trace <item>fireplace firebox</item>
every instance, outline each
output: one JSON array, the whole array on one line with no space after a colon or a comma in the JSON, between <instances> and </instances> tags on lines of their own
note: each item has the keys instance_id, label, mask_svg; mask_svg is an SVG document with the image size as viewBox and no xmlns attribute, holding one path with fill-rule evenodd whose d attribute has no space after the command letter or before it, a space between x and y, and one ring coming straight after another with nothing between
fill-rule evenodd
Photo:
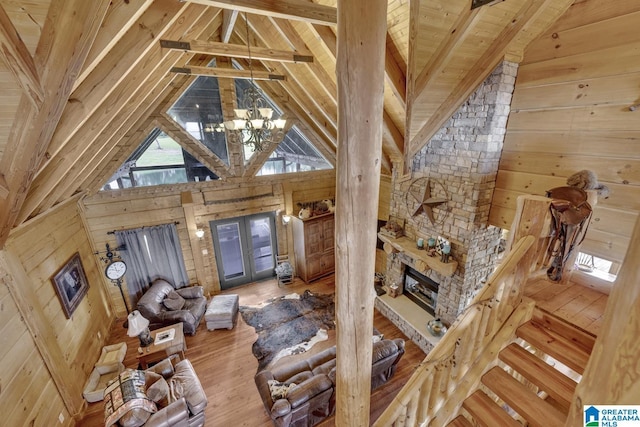
<instances>
[{"instance_id":1,"label":"fireplace firebox","mask_svg":"<svg viewBox=\"0 0 640 427\"><path fill-rule=\"evenodd\" d=\"M410 267L406 265L403 286L403 293L419 306L432 315L435 315L435 311L437 300L439 284Z\"/></svg>"}]
</instances>

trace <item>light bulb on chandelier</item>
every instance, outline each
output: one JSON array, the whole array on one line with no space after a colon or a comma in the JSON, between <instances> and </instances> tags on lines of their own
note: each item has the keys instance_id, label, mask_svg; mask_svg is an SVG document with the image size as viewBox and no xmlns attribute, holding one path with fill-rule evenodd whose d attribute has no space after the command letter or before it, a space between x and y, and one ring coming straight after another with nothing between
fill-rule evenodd
<instances>
[{"instance_id":1,"label":"light bulb on chandelier","mask_svg":"<svg viewBox=\"0 0 640 427\"><path fill-rule=\"evenodd\" d=\"M223 125L228 139L231 143L237 143L250 146L253 151L264 151L272 144L281 142L285 134L286 120L281 118L273 119L274 110L268 106L267 102L254 83L253 74L251 52L249 41L249 28L247 15L245 13L246 35L250 76L250 86L243 91L242 108L233 109L236 117L232 120L228 120L221 124L214 125L213 130L221 133Z\"/></svg>"}]
</instances>

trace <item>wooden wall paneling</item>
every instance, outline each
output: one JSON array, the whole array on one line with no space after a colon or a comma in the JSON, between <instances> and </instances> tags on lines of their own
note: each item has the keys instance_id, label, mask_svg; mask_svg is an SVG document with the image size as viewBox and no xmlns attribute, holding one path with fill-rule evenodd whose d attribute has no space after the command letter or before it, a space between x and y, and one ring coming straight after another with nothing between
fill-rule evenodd
<instances>
[{"instance_id":1,"label":"wooden wall paneling","mask_svg":"<svg viewBox=\"0 0 640 427\"><path fill-rule=\"evenodd\" d=\"M635 26L640 19L640 11L637 11L587 24L572 28L561 30L557 30L538 39L526 52L526 63L534 63L556 58L565 57L609 48L637 41L637 35L628 31L629 27ZM601 36L606 33L606 37Z\"/></svg>"},{"instance_id":2,"label":"wooden wall paneling","mask_svg":"<svg viewBox=\"0 0 640 427\"><path fill-rule=\"evenodd\" d=\"M377 219L387 221L389 217L391 198L392 187L391 180L390 176L381 175L380 180L380 192L378 204L378 214Z\"/></svg>"},{"instance_id":3,"label":"wooden wall paneling","mask_svg":"<svg viewBox=\"0 0 640 427\"><path fill-rule=\"evenodd\" d=\"M639 112L629 110L629 103L622 105L609 105L585 106L563 109L562 114L554 110L523 110L513 111L509 119L509 129L515 131L527 130L532 131L538 130L559 131L596 131L607 130L636 131L640 130ZM638 58L640 63L640 54Z\"/></svg>"},{"instance_id":4,"label":"wooden wall paneling","mask_svg":"<svg viewBox=\"0 0 640 427\"><path fill-rule=\"evenodd\" d=\"M564 154L568 149L573 153L587 154L597 157L621 157L633 159L640 159L640 138L637 131L621 131L615 130L597 131L563 131L559 132L519 131L510 131L505 136L505 140L503 150L508 152L531 153Z\"/></svg>"},{"instance_id":5,"label":"wooden wall paneling","mask_svg":"<svg viewBox=\"0 0 640 427\"><path fill-rule=\"evenodd\" d=\"M199 229L205 230L196 219L193 207L195 202L192 192L186 191L181 193L181 202L184 212L185 223L189 239L189 246L182 245L183 252L191 250L192 254L196 281L205 288L205 293L210 294L212 290L207 288L209 284L206 280L206 274L204 268L204 263L202 249L202 243L204 239L196 237L196 231Z\"/></svg>"},{"instance_id":6,"label":"wooden wall paneling","mask_svg":"<svg viewBox=\"0 0 640 427\"><path fill-rule=\"evenodd\" d=\"M629 237L614 234L589 228L587 236L580 247L582 251L592 254L604 259L617 262L623 262L629 243Z\"/></svg>"},{"instance_id":7,"label":"wooden wall paneling","mask_svg":"<svg viewBox=\"0 0 640 427\"><path fill-rule=\"evenodd\" d=\"M517 87L514 92L511 106L513 110L530 110L541 109L548 110L569 107L613 104L627 106L634 105L640 94L640 72L627 74L599 77L549 85L522 87Z\"/></svg>"},{"instance_id":8,"label":"wooden wall paneling","mask_svg":"<svg viewBox=\"0 0 640 427\"><path fill-rule=\"evenodd\" d=\"M640 10L640 4L634 0L617 0L614 2L582 1L576 2L571 6L558 22L555 23L548 33L557 32L617 17L624 14L636 12Z\"/></svg>"},{"instance_id":9,"label":"wooden wall paneling","mask_svg":"<svg viewBox=\"0 0 640 427\"><path fill-rule=\"evenodd\" d=\"M627 158L599 157L586 156L578 154L572 154L569 148L565 154L527 153L515 153L504 151L500 161L500 170L514 171L542 175L548 175L566 178L583 169L597 171L598 181L606 184L615 183L636 186L640 185L640 160Z\"/></svg>"},{"instance_id":10,"label":"wooden wall paneling","mask_svg":"<svg viewBox=\"0 0 640 427\"><path fill-rule=\"evenodd\" d=\"M576 81L619 74L635 73L640 71L640 39L632 43L618 45L610 48L559 58L523 65L519 69L516 85L529 86L559 83L570 81ZM602 58L615 58L615 61L603 61Z\"/></svg>"}]
</instances>

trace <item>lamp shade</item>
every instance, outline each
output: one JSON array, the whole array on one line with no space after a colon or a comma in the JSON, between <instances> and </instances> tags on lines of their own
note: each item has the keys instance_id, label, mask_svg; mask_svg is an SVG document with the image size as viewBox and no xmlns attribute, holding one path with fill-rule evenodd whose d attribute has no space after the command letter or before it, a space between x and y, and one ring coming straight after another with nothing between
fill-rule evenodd
<instances>
[{"instance_id":1,"label":"lamp shade","mask_svg":"<svg viewBox=\"0 0 640 427\"><path fill-rule=\"evenodd\" d=\"M149 320L142 316L138 310L134 310L133 312L128 315L128 328L127 335L130 337L134 337L139 335L148 328L149 324Z\"/></svg>"}]
</instances>

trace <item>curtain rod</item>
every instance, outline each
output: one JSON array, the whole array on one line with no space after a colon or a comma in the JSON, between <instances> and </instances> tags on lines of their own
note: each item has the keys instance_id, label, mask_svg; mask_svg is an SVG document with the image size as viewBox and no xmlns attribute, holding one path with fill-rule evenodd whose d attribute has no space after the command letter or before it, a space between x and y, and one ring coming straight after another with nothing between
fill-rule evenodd
<instances>
[{"instance_id":1,"label":"curtain rod","mask_svg":"<svg viewBox=\"0 0 640 427\"><path fill-rule=\"evenodd\" d=\"M113 231L107 231L109 232L105 233L109 235L114 234L118 231L126 231L124 230L111 230ZM181 223L179 221L175 221L174 220L173 224L177 225ZM145 226L141 227L138 227L142 229L151 227L153 226ZM158 225L162 225L164 224L160 224Z\"/></svg>"}]
</instances>

